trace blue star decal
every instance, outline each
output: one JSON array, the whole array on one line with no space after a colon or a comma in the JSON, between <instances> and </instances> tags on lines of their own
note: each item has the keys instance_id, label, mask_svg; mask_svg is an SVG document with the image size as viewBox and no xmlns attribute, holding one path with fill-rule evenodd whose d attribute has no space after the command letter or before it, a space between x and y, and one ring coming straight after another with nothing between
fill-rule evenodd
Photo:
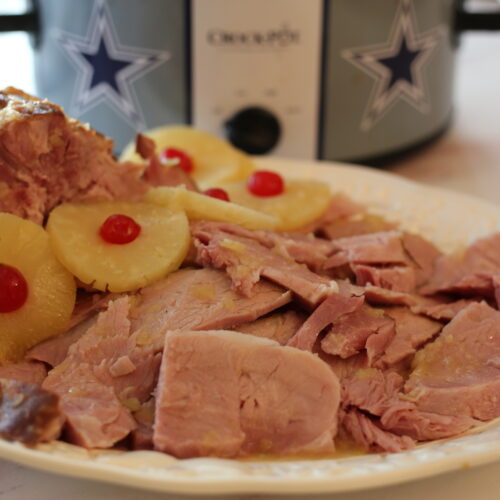
<instances>
[{"instance_id":1,"label":"blue star decal","mask_svg":"<svg viewBox=\"0 0 500 500\"><path fill-rule=\"evenodd\" d=\"M105 0L96 0L90 17L87 35L82 37L59 31L56 36L77 71L77 81L72 101L71 112L77 116L103 102L110 104L137 130L144 130L145 122L134 88L134 82L170 58L169 52L120 45L111 15Z\"/></svg>"},{"instance_id":2,"label":"blue star decal","mask_svg":"<svg viewBox=\"0 0 500 500\"><path fill-rule=\"evenodd\" d=\"M400 80L406 80L410 85L414 84L411 68L413 63L421 52L423 50L413 50L409 49L406 38L402 37L401 44L397 54L387 57L379 59L378 62L387 67L391 74L390 80L388 84L389 89L395 85Z\"/></svg>"},{"instance_id":3,"label":"blue star decal","mask_svg":"<svg viewBox=\"0 0 500 500\"><path fill-rule=\"evenodd\" d=\"M426 85L422 72L422 68L446 32L445 26L439 26L424 33L418 33L412 0L400 0L389 38L387 42L363 47L348 49L342 52L343 57L375 80L373 88L360 125L362 130L367 131L371 129L391 107L396 102L400 99L405 101L419 111L425 113L429 111L430 107Z\"/></svg>"}]
</instances>

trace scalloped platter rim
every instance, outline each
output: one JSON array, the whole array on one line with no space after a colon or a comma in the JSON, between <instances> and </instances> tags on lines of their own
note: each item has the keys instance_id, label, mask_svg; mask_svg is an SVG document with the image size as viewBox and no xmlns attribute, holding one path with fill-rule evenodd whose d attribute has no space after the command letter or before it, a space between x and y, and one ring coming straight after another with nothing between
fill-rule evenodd
<instances>
[{"instance_id":1,"label":"scalloped platter rim","mask_svg":"<svg viewBox=\"0 0 500 500\"><path fill-rule=\"evenodd\" d=\"M206 458L179 460L167 455L151 451L120 452L116 451L90 451L62 442L48 443L33 448L0 440L0 457L28 466L62 475L83 478L145 489L175 493L207 494L252 493L328 493L366 489L379 486L386 486L492 462L500 460L500 418L460 437L423 444L411 450L395 454L373 454L350 457L309 460L287 460L243 461ZM469 196L421 185L398 177L392 174L358 166L334 163L270 158L261 158L256 160L259 168L272 169L295 178L315 178L329 183L334 192L340 191L369 206L371 210L401 224L401 228L426 235L443 250L449 252L462 247L478 238L500 230L500 207Z\"/></svg>"}]
</instances>

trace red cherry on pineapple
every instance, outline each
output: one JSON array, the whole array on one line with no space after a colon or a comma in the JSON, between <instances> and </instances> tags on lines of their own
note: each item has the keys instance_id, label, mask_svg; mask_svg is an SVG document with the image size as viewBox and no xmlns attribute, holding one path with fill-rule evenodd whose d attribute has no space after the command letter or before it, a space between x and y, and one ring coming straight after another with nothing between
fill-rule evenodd
<instances>
[{"instance_id":1,"label":"red cherry on pineapple","mask_svg":"<svg viewBox=\"0 0 500 500\"><path fill-rule=\"evenodd\" d=\"M185 152L179 149L175 148L166 148L160 155L160 160L164 160L177 159L179 160L179 165L185 172L189 174L194 170L194 166L191 157Z\"/></svg>"},{"instance_id":2,"label":"red cherry on pineapple","mask_svg":"<svg viewBox=\"0 0 500 500\"><path fill-rule=\"evenodd\" d=\"M220 188L211 188L204 191L204 194L217 199L225 201L230 201L230 199L228 193L224 190Z\"/></svg>"},{"instance_id":3,"label":"red cherry on pineapple","mask_svg":"<svg viewBox=\"0 0 500 500\"><path fill-rule=\"evenodd\" d=\"M0 264L0 313L6 313L13 312L21 308L25 303L28 297L28 285L24 277L20 271L13 267L4 264Z\"/></svg>"},{"instance_id":4,"label":"red cherry on pineapple","mask_svg":"<svg viewBox=\"0 0 500 500\"><path fill-rule=\"evenodd\" d=\"M113 244L126 244L135 240L139 235L141 231L141 226L131 217L121 214L115 214L108 217L104 222L100 228L99 233L106 242Z\"/></svg>"},{"instance_id":5,"label":"red cherry on pineapple","mask_svg":"<svg viewBox=\"0 0 500 500\"><path fill-rule=\"evenodd\" d=\"M282 177L278 174L274 172L261 170L255 172L248 178L247 185L248 190L253 194L257 196L266 197L275 196L283 193L284 189L284 182Z\"/></svg>"}]
</instances>

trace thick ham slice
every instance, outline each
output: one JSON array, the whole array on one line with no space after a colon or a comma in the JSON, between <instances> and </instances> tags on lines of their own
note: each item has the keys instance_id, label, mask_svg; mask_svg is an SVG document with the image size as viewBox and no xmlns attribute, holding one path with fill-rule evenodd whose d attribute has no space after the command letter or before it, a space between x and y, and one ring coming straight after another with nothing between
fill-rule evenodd
<instances>
[{"instance_id":1,"label":"thick ham slice","mask_svg":"<svg viewBox=\"0 0 500 500\"><path fill-rule=\"evenodd\" d=\"M253 297L247 297L232 289L231 279L224 272L213 269L204 269L182 269L140 291L137 295L135 304L131 314L132 330L137 331L142 342L157 343L161 351L163 344L163 336L167 330L178 329L202 330L215 329L228 329L237 325L250 322L290 302L292 294L263 279L255 284Z\"/></svg>"},{"instance_id":2,"label":"thick ham slice","mask_svg":"<svg viewBox=\"0 0 500 500\"><path fill-rule=\"evenodd\" d=\"M0 92L0 192L0 211L9 212L41 224L50 210L58 204L67 201L87 200L140 199L147 189L147 183L140 178L143 167L129 163L118 165L112 154L113 142L75 120L68 119L61 108L47 101L42 101L13 88L7 88Z\"/></svg>"},{"instance_id":3,"label":"thick ham slice","mask_svg":"<svg viewBox=\"0 0 500 500\"><path fill-rule=\"evenodd\" d=\"M462 310L449 324L445 326L437 339L416 354L414 364L414 369L405 385L405 391L408 399L415 402L420 410L444 415L472 417L481 420L490 420L500 415L500 368L496 362L500 357L500 312L493 309L484 303L475 303Z\"/></svg>"},{"instance_id":4,"label":"thick ham slice","mask_svg":"<svg viewBox=\"0 0 500 500\"><path fill-rule=\"evenodd\" d=\"M339 383L336 377L326 364L312 354L282 346L273 341L233 332L220 331L200 332L178 331L167 334L159 382L154 429L155 448L181 458L203 456L233 457L262 452L284 454L309 453L328 453L334 449L333 439L336 433L337 413L340 397Z\"/></svg>"},{"instance_id":5,"label":"thick ham slice","mask_svg":"<svg viewBox=\"0 0 500 500\"><path fill-rule=\"evenodd\" d=\"M202 221L192 224L192 233L198 253L197 258L199 264L225 270L231 278L237 290L248 297L254 293L254 286L262 276L288 289L308 305L312 307L316 306L337 289L336 283L316 274L293 260L288 259L269 249L257 241L228 232L222 224Z\"/></svg>"},{"instance_id":6,"label":"thick ham slice","mask_svg":"<svg viewBox=\"0 0 500 500\"><path fill-rule=\"evenodd\" d=\"M111 302L107 310L100 314L96 324L71 347L68 357L48 374L42 387L60 395L60 408L66 419L67 430L72 441L87 448L104 448L109 447L129 434L137 426L130 411L148 398L153 390L160 359L152 347L138 342L137 336L130 335L130 297L124 297Z\"/></svg>"}]
</instances>

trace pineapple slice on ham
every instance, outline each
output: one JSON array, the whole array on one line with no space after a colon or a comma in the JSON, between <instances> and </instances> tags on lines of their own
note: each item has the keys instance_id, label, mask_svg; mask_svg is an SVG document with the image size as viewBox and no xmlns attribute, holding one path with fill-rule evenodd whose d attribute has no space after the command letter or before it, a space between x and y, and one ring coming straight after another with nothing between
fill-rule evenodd
<instances>
[{"instance_id":1,"label":"pineapple slice on ham","mask_svg":"<svg viewBox=\"0 0 500 500\"><path fill-rule=\"evenodd\" d=\"M0 364L21 359L27 349L41 341L59 334L67 329L75 303L76 287L73 276L58 262L51 249L48 235L43 228L34 223L6 213L0 213L0 266L3 270L0 286L0 347ZM24 283L25 293L19 296L19 283ZM17 281L6 281L13 276L17 276Z\"/></svg>"},{"instance_id":2,"label":"pineapple slice on ham","mask_svg":"<svg viewBox=\"0 0 500 500\"><path fill-rule=\"evenodd\" d=\"M247 181L240 181L221 185L233 202L248 208L276 217L280 221L276 229L280 231L292 231L312 222L322 215L326 210L331 202L332 195L329 186L325 183L313 180L291 179L286 179L284 190L281 194L277 194L273 196L259 196L251 193L247 186Z\"/></svg>"},{"instance_id":3,"label":"pineapple slice on ham","mask_svg":"<svg viewBox=\"0 0 500 500\"><path fill-rule=\"evenodd\" d=\"M274 229L280 221L276 217L260 212L256 210L199 193L187 190L183 186L173 187L162 186L148 190L146 197L146 201L167 207L173 210L184 210L190 220L207 220L221 222L227 222L239 225L247 229L255 230L262 229Z\"/></svg>"},{"instance_id":4,"label":"pineapple slice on ham","mask_svg":"<svg viewBox=\"0 0 500 500\"><path fill-rule=\"evenodd\" d=\"M82 282L102 291L120 292L131 291L145 286L157 280L178 268L184 259L189 247L190 237L188 222L184 212L171 212L163 207L142 203L110 202L95 202L97 203L77 204L70 203L58 206L50 215L47 225L54 251L62 264ZM108 227L109 220L115 216L127 219L138 230L131 236L125 233L125 239L115 238L121 234L103 233L103 229Z\"/></svg>"}]
</instances>

